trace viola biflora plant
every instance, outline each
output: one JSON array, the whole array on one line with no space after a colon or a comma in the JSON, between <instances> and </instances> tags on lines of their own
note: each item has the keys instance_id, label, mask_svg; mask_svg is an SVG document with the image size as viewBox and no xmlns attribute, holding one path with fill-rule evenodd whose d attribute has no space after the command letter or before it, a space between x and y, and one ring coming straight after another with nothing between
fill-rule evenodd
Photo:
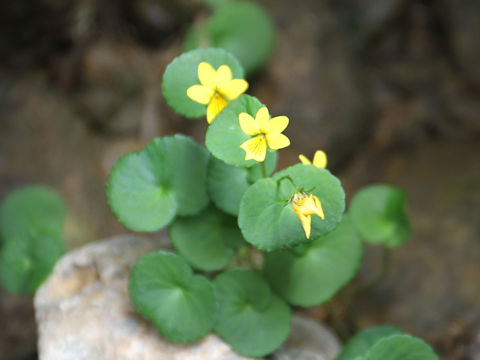
<instances>
[{"instance_id":1,"label":"viola biflora plant","mask_svg":"<svg viewBox=\"0 0 480 360\"><path fill-rule=\"evenodd\" d=\"M404 242L411 232L405 212L405 195L399 190L387 185L373 186L361 191L353 200L349 212L345 214L345 193L339 180L326 169L327 162L325 153L318 151L311 161L302 154L298 164L276 172L277 152L291 144L283 130L296 124L285 116L271 115L267 107L256 98L245 94L248 87L241 64L225 50L210 48L190 51L173 60L165 71L162 88L167 103L178 113L193 118L206 116L209 123L205 147L182 135L154 139L143 150L122 156L112 169L107 186L107 198L113 213L129 229L141 232L153 232L167 227L174 250L151 253L140 259L130 273L129 290L133 304L141 315L152 322L163 336L172 341L181 343L194 342L213 330L240 354L255 357L267 355L278 349L290 334L291 306L315 306L326 302L354 277L361 263L363 240L392 248ZM374 337L362 335L347 347L348 353L341 355L341 359L436 359L429 346L422 341L397 332L386 332ZM412 351L412 357L402 356Z\"/></svg>"}]
</instances>

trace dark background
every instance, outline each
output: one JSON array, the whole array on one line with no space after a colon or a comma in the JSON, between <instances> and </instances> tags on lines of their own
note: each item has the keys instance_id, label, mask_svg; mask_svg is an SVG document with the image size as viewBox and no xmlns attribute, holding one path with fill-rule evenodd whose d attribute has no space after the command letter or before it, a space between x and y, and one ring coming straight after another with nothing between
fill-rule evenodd
<instances>
[{"instance_id":1,"label":"dark background","mask_svg":"<svg viewBox=\"0 0 480 360\"><path fill-rule=\"evenodd\" d=\"M322 307L307 311L317 319L333 325L339 321L345 335L352 331L348 314L354 309L360 327L390 323L431 343L443 359L480 359L480 0L264 0L260 2L272 16L278 31L277 46L267 67L250 80L250 92L268 105L273 115L287 115L292 120L286 132L293 145L280 153L280 168L293 164L301 152L310 157L317 148L327 150L330 169L340 177L349 198L363 185L375 182L389 182L406 190L414 233L409 243L394 251L391 271L382 284L351 300L344 291L335 298L329 313ZM155 136L183 132L202 142L207 122L182 119L166 106L159 87L165 66L182 51L183 37L193 22L209 13L197 2L185 0L20 0L3 2L0 7L0 196L24 184L43 183L61 191L70 212L65 231L69 248L127 231L112 217L105 200L104 186L111 166L121 154L139 149ZM35 359L36 337L31 298L13 296L0 292L0 359ZM367 282L380 271L381 250L368 246L359 279Z\"/></svg>"}]
</instances>

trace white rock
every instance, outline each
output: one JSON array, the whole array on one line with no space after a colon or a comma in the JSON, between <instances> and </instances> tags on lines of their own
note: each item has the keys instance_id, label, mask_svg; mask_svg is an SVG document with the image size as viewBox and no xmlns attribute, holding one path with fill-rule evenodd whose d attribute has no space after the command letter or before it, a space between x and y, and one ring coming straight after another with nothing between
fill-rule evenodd
<instances>
[{"instance_id":1,"label":"white rock","mask_svg":"<svg viewBox=\"0 0 480 360\"><path fill-rule=\"evenodd\" d=\"M198 342L186 345L173 344L162 338L152 325L140 318L135 311L129 299L127 288L129 270L142 255L167 246L168 242L165 236L158 238L149 238L130 235L125 235L88 245L64 256L57 264L51 276L38 290L34 299L38 329L38 348L40 360L215 360L247 360L234 352L231 348L215 335L211 334Z\"/></svg>"}]
</instances>

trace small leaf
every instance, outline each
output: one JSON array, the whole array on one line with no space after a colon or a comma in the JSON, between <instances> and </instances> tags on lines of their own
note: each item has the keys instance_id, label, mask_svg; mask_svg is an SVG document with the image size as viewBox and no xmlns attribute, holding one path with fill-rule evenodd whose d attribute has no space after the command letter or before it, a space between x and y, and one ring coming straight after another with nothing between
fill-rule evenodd
<instances>
[{"instance_id":1,"label":"small leaf","mask_svg":"<svg viewBox=\"0 0 480 360\"><path fill-rule=\"evenodd\" d=\"M307 306L316 306L328 300L342 287L353 278L357 271L362 257L362 243L354 228L346 216L335 230L324 236L318 238L309 244L301 245L297 248L267 253L265 259L264 272L266 277L274 289L290 303L294 305Z\"/></svg>"},{"instance_id":2,"label":"small leaf","mask_svg":"<svg viewBox=\"0 0 480 360\"><path fill-rule=\"evenodd\" d=\"M327 170L317 168L311 165L297 164L275 174L273 178L262 179L253 184L245 193L241 201L238 222L244 236L247 241L259 249L266 251L271 251L294 246L311 241L316 238L326 234L335 228L341 219L344 211L345 203L345 196L339 180ZM324 221L317 216L311 216L311 223L312 229L310 239L307 239L297 215L293 212L290 200L296 190L286 177L290 177L298 187L310 191L320 199L325 215Z\"/></svg>"},{"instance_id":3,"label":"small leaf","mask_svg":"<svg viewBox=\"0 0 480 360\"><path fill-rule=\"evenodd\" d=\"M66 212L61 199L53 190L40 186L32 186L15 190L5 198L0 207L0 237L3 246L0 251L0 281L7 291L18 294L26 294L34 292L50 273L56 262L65 251L65 244L61 234Z\"/></svg>"},{"instance_id":4,"label":"small leaf","mask_svg":"<svg viewBox=\"0 0 480 360\"><path fill-rule=\"evenodd\" d=\"M65 208L61 199L56 192L48 188L41 186L29 186L12 191L3 201L0 207L0 238L7 240L11 237L30 233L47 228L51 229L56 232L60 232L64 222L66 214Z\"/></svg>"},{"instance_id":5,"label":"small leaf","mask_svg":"<svg viewBox=\"0 0 480 360\"><path fill-rule=\"evenodd\" d=\"M208 48L210 49L196 49L183 54L173 60L166 68L163 78L162 88L163 94L168 104L177 112L188 117L200 117L206 115L206 106L198 103L190 99L187 95L187 89L193 85L200 84L198 76L198 65L202 62L207 62L216 69L222 65L228 65L232 71L233 78L243 79L244 74L243 68L233 55L222 49Z\"/></svg>"},{"instance_id":6,"label":"small leaf","mask_svg":"<svg viewBox=\"0 0 480 360\"><path fill-rule=\"evenodd\" d=\"M29 294L34 292L43 282L51 272L55 264L65 251L65 244L61 235L50 230L49 231L32 233L26 237L10 238L4 243L0 253L0 281L8 292L18 294Z\"/></svg>"},{"instance_id":7,"label":"small leaf","mask_svg":"<svg viewBox=\"0 0 480 360\"><path fill-rule=\"evenodd\" d=\"M198 215L187 217L177 218L169 228L169 235L174 247L194 268L205 271L212 271L221 269L230 263L236 252L244 243L243 238L234 218L223 213L213 207L209 207Z\"/></svg>"},{"instance_id":8,"label":"small leaf","mask_svg":"<svg viewBox=\"0 0 480 360\"><path fill-rule=\"evenodd\" d=\"M262 7L255 3L242 1L230 2L222 1L220 4L216 5L217 9L214 13L205 23L201 23L193 27L186 40L185 47L188 50L201 46L212 46L225 49L236 56L245 69L248 74L252 74L263 66L268 59L273 49L275 41L275 32L273 23L269 15Z\"/></svg>"},{"instance_id":9,"label":"small leaf","mask_svg":"<svg viewBox=\"0 0 480 360\"><path fill-rule=\"evenodd\" d=\"M252 137L243 132L240 126L238 117L240 113L245 112L255 118L257 111L264 106L259 100L254 97L247 95L243 95L230 103L217 117L213 123L209 127L206 134L206 146L211 153L217 158L230 165L245 167L250 167L259 163L254 160L245 160L245 151L240 148L241 144ZM273 156L271 151L267 151L267 158Z\"/></svg>"},{"instance_id":10,"label":"small leaf","mask_svg":"<svg viewBox=\"0 0 480 360\"><path fill-rule=\"evenodd\" d=\"M258 357L266 355L277 349L286 339L290 331L291 313L287 304L271 291L266 281L257 273L252 270L244 269L234 269L218 275L214 282L220 302L219 316L214 330L240 354L247 356Z\"/></svg>"},{"instance_id":11,"label":"small leaf","mask_svg":"<svg viewBox=\"0 0 480 360\"><path fill-rule=\"evenodd\" d=\"M358 333L350 339L341 352L334 360L354 360L358 357L362 356L376 343L381 339L393 335L399 334L403 334L403 332L397 328L392 326L384 325L386 326L378 326L366 329Z\"/></svg>"},{"instance_id":12,"label":"small leaf","mask_svg":"<svg viewBox=\"0 0 480 360\"><path fill-rule=\"evenodd\" d=\"M208 153L204 148L185 136L177 135L171 137L157 138L152 141L141 151L137 153L128 154L119 159L112 169L107 186L107 197L112 211L122 224L133 231L156 231L170 223L176 215L192 215L201 211L208 203L208 195L206 189L206 170L208 162Z\"/></svg>"},{"instance_id":13,"label":"small leaf","mask_svg":"<svg viewBox=\"0 0 480 360\"><path fill-rule=\"evenodd\" d=\"M129 290L133 303L138 312L153 323L161 334L171 341L183 343L195 341L206 335L213 327L217 310L217 302L214 288L208 279L200 275L194 275L192 269L181 256L165 251L155 253L151 253L141 258L133 268L130 275Z\"/></svg>"},{"instance_id":14,"label":"small leaf","mask_svg":"<svg viewBox=\"0 0 480 360\"><path fill-rule=\"evenodd\" d=\"M411 230L408 218L405 211L406 203L406 197L403 191L397 188L387 185L373 185L359 191L352 200L350 206L350 213L353 221L365 241L376 244L382 244L389 247L395 247L404 243L410 235Z\"/></svg>"},{"instance_id":15,"label":"small leaf","mask_svg":"<svg viewBox=\"0 0 480 360\"><path fill-rule=\"evenodd\" d=\"M393 360L439 360L438 356L435 354L430 346L422 340L408 335L391 335L391 336L383 338L374 344L360 360L386 360L384 359Z\"/></svg>"},{"instance_id":16,"label":"small leaf","mask_svg":"<svg viewBox=\"0 0 480 360\"><path fill-rule=\"evenodd\" d=\"M256 164L248 169L246 168L229 165L211 156L208 171L208 190L210 197L217 207L232 215L237 216L238 214L241 198L251 183L259 179L263 176L260 164ZM271 156L267 156L265 163L267 176L275 170L277 159L277 152L270 152Z\"/></svg>"}]
</instances>

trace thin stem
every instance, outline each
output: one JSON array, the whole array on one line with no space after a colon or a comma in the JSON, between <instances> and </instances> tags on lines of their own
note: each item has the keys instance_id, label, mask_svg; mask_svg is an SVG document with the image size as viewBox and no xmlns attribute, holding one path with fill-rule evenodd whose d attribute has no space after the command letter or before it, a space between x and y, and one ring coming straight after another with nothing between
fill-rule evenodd
<instances>
[{"instance_id":1,"label":"thin stem","mask_svg":"<svg viewBox=\"0 0 480 360\"><path fill-rule=\"evenodd\" d=\"M292 178L288 175L281 177L278 181L277 180L278 184L280 184L282 180L286 179L290 181L295 188L296 192L299 192L299 188L298 187Z\"/></svg>"},{"instance_id":2,"label":"thin stem","mask_svg":"<svg viewBox=\"0 0 480 360\"><path fill-rule=\"evenodd\" d=\"M267 178L267 174L266 170L265 163L264 161L260 163L262 174L263 178Z\"/></svg>"}]
</instances>

